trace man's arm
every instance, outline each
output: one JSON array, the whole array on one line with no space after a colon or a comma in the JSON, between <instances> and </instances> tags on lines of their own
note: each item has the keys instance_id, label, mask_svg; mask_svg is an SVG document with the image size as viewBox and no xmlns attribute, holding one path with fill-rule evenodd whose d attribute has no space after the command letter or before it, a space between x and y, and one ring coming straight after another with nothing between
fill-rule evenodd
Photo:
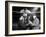
<instances>
[{"instance_id":1,"label":"man's arm","mask_svg":"<svg viewBox=\"0 0 46 37\"><path fill-rule=\"evenodd\" d=\"M26 25L30 25L29 24L33 26L34 25L32 21L29 20L28 24Z\"/></svg>"}]
</instances>

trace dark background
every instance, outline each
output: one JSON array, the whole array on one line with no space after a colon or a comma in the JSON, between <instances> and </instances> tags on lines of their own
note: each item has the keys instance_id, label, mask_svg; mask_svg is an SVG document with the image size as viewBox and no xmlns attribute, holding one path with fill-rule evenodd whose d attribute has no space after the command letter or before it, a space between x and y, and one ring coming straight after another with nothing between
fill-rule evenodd
<instances>
[{"instance_id":1,"label":"dark background","mask_svg":"<svg viewBox=\"0 0 46 37\"><path fill-rule=\"evenodd\" d=\"M29 10L32 11L32 10L34 7L16 7L16 6L14 6L12 7L12 23L13 25L12 25L12 30L24 30L24 29L21 29L20 24L18 24L19 23L19 19L22 16L23 13L19 13L20 12L20 10L27 8ZM37 18L40 20L40 13L36 13ZM38 8L37 12L40 11L40 8ZM17 24L17 25L16 24ZM17 26L17 27L16 27Z\"/></svg>"}]
</instances>

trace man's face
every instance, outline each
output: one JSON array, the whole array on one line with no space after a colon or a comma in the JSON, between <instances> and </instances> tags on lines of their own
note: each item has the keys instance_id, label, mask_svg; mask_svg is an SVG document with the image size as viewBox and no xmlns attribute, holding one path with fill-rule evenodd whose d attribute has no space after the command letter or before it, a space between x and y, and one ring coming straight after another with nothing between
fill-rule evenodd
<instances>
[{"instance_id":1,"label":"man's face","mask_svg":"<svg viewBox=\"0 0 46 37\"><path fill-rule=\"evenodd\" d=\"M27 18L27 14L25 12L23 15L24 18Z\"/></svg>"}]
</instances>

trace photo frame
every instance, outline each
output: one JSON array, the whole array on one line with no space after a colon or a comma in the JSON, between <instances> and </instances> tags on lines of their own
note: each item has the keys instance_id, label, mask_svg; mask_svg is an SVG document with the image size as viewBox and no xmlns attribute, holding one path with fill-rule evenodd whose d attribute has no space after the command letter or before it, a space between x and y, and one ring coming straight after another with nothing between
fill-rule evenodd
<instances>
[{"instance_id":1,"label":"photo frame","mask_svg":"<svg viewBox=\"0 0 46 37\"><path fill-rule=\"evenodd\" d=\"M18 1L5 1L5 34L6 36L10 36L23 35L29 35L40 34L44 34L45 32L45 3L37 2L24 2L20 1L22 2ZM35 22L36 22L36 23L35 24Z\"/></svg>"}]
</instances>

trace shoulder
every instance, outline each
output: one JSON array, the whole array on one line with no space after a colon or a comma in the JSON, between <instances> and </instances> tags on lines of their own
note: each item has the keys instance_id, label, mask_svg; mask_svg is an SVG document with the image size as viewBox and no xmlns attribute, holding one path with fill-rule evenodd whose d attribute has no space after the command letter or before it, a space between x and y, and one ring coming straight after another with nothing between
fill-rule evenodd
<instances>
[{"instance_id":1,"label":"shoulder","mask_svg":"<svg viewBox=\"0 0 46 37\"><path fill-rule=\"evenodd\" d=\"M20 19L21 21L23 18L23 16L21 16Z\"/></svg>"}]
</instances>

